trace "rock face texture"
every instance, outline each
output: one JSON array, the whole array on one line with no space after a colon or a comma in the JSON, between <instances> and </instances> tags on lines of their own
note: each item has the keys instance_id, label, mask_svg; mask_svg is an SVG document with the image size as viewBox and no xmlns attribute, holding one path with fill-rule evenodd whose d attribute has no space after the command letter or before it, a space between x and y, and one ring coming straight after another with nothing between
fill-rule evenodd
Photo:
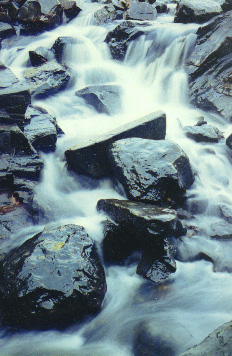
<instances>
[{"instance_id":1,"label":"rock face texture","mask_svg":"<svg viewBox=\"0 0 232 356\"><path fill-rule=\"evenodd\" d=\"M145 20L151 21L155 20L157 16L157 12L155 8L152 7L149 3L145 2L134 1L132 2L131 2L127 13L127 17L128 19L144 21Z\"/></svg>"},{"instance_id":2,"label":"rock face texture","mask_svg":"<svg viewBox=\"0 0 232 356\"><path fill-rule=\"evenodd\" d=\"M231 64L232 42L232 11L227 12L227 13L217 16L206 25L198 29L197 34L197 40L195 48L189 60L190 84L190 99L193 104L205 110L213 111L222 115L226 120L230 121L232 118L232 98L232 70Z\"/></svg>"},{"instance_id":3,"label":"rock face texture","mask_svg":"<svg viewBox=\"0 0 232 356\"><path fill-rule=\"evenodd\" d=\"M166 115L162 111L158 111L124 125L106 134L100 136L94 141L90 141L83 144L75 146L66 151L65 154L69 167L78 173L90 175L95 178L99 178L111 175L110 165L108 163L108 150L110 145L114 142L121 139L131 137L136 137L147 138L157 140L161 140L165 138L166 132Z\"/></svg>"},{"instance_id":4,"label":"rock face texture","mask_svg":"<svg viewBox=\"0 0 232 356\"><path fill-rule=\"evenodd\" d=\"M220 141L220 140L224 138L223 133L219 131L216 127L211 125L205 124L206 125L198 126L187 126L183 128L183 130L187 137L191 138L192 139L197 142L207 142L216 143Z\"/></svg>"},{"instance_id":5,"label":"rock face texture","mask_svg":"<svg viewBox=\"0 0 232 356\"><path fill-rule=\"evenodd\" d=\"M180 1L177 6L175 17L174 21L178 23L178 22L183 23L189 23L193 22L200 23L206 22L222 12L222 8L219 3L218 1L210 0L203 0L205 1L197 0L192 0L191 2L187 0L180 0Z\"/></svg>"},{"instance_id":6,"label":"rock face texture","mask_svg":"<svg viewBox=\"0 0 232 356\"><path fill-rule=\"evenodd\" d=\"M156 141L137 138L131 138L118 141L111 146L110 153L110 161L114 171L114 175L124 188L128 198L134 200L164 204L171 199L175 200L188 188L192 185L194 179L191 167L188 158L181 148L176 143L165 140Z\"/></svg>"},{"instance_id":7,"label":"rock face texture","mask_svg":"<svg viewBox=\"0 0 232 356\"><path fill-rule=\"evenodd\" d=\"M229 323L224 324L210 334L203 342L196 346L181 354L180 356L221 356L229 355L231 354L232 346L232 322L227 322Z\"/></svg>"},{"instance_id":8,"label":"rock face texture","mask_svg":"<svg viewBox=\"0 0 232 356\"><path fill-rule=\"evenodd\" d=\"M88 315L99 311L106 292L106 284L104 270L101 264L95 244L85 231L83 227L74 225L68 225L50 230L45 230L26 241L23 245L9 253L1 263L0 269L1 273L0 289L1 307L3 318L5 324L24 328L43 329L54 327L64 327Z\"/></svg>"}]
</instances>

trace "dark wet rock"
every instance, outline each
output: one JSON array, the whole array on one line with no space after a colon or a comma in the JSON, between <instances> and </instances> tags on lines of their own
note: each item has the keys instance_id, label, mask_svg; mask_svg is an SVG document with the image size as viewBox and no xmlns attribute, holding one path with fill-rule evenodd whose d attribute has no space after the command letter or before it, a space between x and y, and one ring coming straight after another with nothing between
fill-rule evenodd
<instances>
[{"instance_id":1,"label":"dark wet rock","mask_svg":"<svg viewBox=\"0 0 232 356\"><path fill-rule=\"evenodd\" d=\"M167 208L163 208L158 206L136 202L129 201L125 200L107 199L103 200L103 199L98 202L97 207L98 211L104 211L115 223L120 224L126 225L136 230L145 245L147 241L145 235L146 230L152 235L151 239L154 240L156 236L160 237L164 237L173 236L178 237L184 234L185 230L177 216L177 214L175 210ZM143 232L141 235L141 231Z\"/></svg>"},{"instance_id":2,"label":"dark wet rock","mask_svg":"<svg viewBox=\"0 0 232 356\"><path fill-rule=\"evenodd\" d=\"M18 12L20 8L20 4L16 1L11 1L8 6L8 14L11 20L11 21L15 21L17 17Z\"/></svg>"},{"instance_id":3,"label":"dark wet rock","mask_svg":"<svg viewBox=\"0 0 232 356\"><path fill-rule=\"evenodd\" d=\"M62 11L61 4L56 0L27 0L24 4L20 9L17 16L18 20L23 24L30 28L28 29L35 32L45 31L43 30L49 29L61 24L62 20L62 15L63 9Z\"/></svg>"},{"instance_id":4,"label":"dark wet rock","mask_svg":"<svg viewBox=\"0 0 232 356\"><path fill-rule=\"evenodd\" d=\"M113 115L120 111L121 107L121 103L120 96L121 91L120 86L112 84L113 85L93 85L80 90L75 93L78 96L83 98L87 103L95 108L97 112L101 113L105 113L109 115Z\"/></svg>"},{"instance_id":5,"label":"dark wet rock","mask_svg":"<svg viewBox=\"0 0 232 356\"><path fill-rule=\"evenodd\" d=\"M232 134L231 134L227 137L226 141L226 145L231 149L232 149Z\"/></svg>"},{"instance_id":6,"label":"dark wet rock","mask_svg":"<svg viewBox=\"0 0 232 356\"><path fill-rule=\"evenodd\" d=\"M11 36L16 34L16 30L9 24L4 22L0 22L0 39L3 39Z\"/></svg>"},{"instance_id":7,"label":"dark wet rock","mask_svg":"<svg viewBox=\"0 0 232 356\"><path fill-rule=\"evenodd\" d=\"M197 41L193 52L189 60L190 84L190 99L193 104L203 109L218 113L229 121L232 119L232 107L231 103L232 89L231 63L232 41L232 13L231 11L218 16L212 20L206 25L198 29L197 34Z\"/></svg>"},{"instance_id":8,"label":"dark wet rock","mask_svg":"<svg viewBox=\"0 0 232 356\"><path fill-rule=\"evenodd\" d=\"M194 126L202 126L208 123L205 121L203 116L202 116L200 117L199 118L196 125Z\"/></svg>"},{"instance_id":9,"label":"dark wet rock","mask_svg":"<svg viewBox=\"0 0 232 356\"><path fill-rule=\"evenodd\" d=\"M1 306L4 324L31 329L47 329L53 327L64 327L73 323L88 315L99 311L106 291L105 273L100 261L94 241L88 236L83 227L74 225L67 225L52 229L47 229L28 240L21 246L8 254L1 264Z\"/></svg>"},{"instance_id":10,"label":"dark wet rock","mask_svg":"<svg viewBox=\"0 0 232 356\"><path fill-rule=\"evenodd\" d=\"M154 4L155 10L156 8L157 13L166 13L168 9L167 4L161 1L156 1Z\"/></svg>"},{"instance_id":11,"label":"dark wet rock","mask_svg":"<svg viewBox=\"0 0 232 356\"><path fill-rule=\"evenodd\" d=\"M86 174L96 178L108 176L111 174L110 167L108 160L108 149L111 144L116 141L124 138L133 137L149 138L155 140L161 140L165 138L166 132L166 116L162 111L158 111L124 125L106 134L100 136L94 141L90 141L83 144L75 146L66 151L65 155L70 169L82 174Z\"/></svg>"},{"instance_id":12,"label":"dark wet rock","mask_svg":"<svg viewBox=\"0 0 232 356\"><path fill-rule=\"evenodd\" d=\"M116 12L115 7L111 4L110 4L102 7L94 13L94 22L93 24L97 26L102 26L108 23L112 23L116 16Z\"/></svg>"},{"instance_id":13,"label":"dark wet rock","mask_svg":"<svg viewBox=\"0 0 232 356\"><path fill-rule=\"evenodd\" d=\"M10 116L4 109L0 109L0 125L3 124L7 125L10 124L14 124L14 121Z\"/></svg>"},{"instance_id":14,"label":"dark wet rock","mask_svg":"<svg viewBox=\"0 0 232 356\"><path fill-rule=\"evenodd\" d=\"M188 158L181 148L176 143L166 140L157 141L137 138L131 138L118 141L112 144L109 154L111 163L114 173L115 178L122 184L128 197L133 200L156 203L169 204L170 200L178 200L182 195L194 182L194 178Z\"/></svg>"},{"instance_id":15,"label":"dark wet rock","mask_svg":"<svg viewBox=\"0 0 232 356\"><path fill-rule=\"evenodd\" d=\"M51 49L54 54L57 61L59 63L63 65L66 65L67 57L68 57L67 54L72 51L73 45L74 45L78 43L78 40L74 38L66 36L66 37L58 37Z\"/></svg>"},{"instance_id":16,"label":"dark wet rock","mask_svg":"<svg viewBox=\"0 0 232 356\"><path fill-rule=\"evenodd\" d=\"M223 134L219 129L214 126L206 124L199 126L187 126L183 128L183 130L187 137L192 139L197 142L205 142L216 143L220 141L220 140L224 138Z\"/></svg>"},{"instance_id":17,"label":"dark wet rock","mask_svg":"<svg viewBox=\"0 0 232 356\"><path fill-rule=\"evenodd\" d=\"M46 63L38 67L27 69L24 73L25 78L30 86L31 93L33 98L42 98L54 94L60 90L65 88L70 78L70 76L66 70L54 60Z\"/></svg>"},{"instance_id":18,"label":"dark wet rock","mask_svg":"<svg viewBox=\"0 0 232 356\"><path fill-rule=\"evenodd\" d=\"M28 140L24 133L20 130L18 126L14 124L10 124L4 125L5 124L0 124L0 154L4 153L13 154L31 154L35 153Z\"/></svg>"},{"instance_id":19,"label":"dark wet rock","mask_svg":"<svg viewBox=\"0 0 232 356\"><path fill-rule=\"evenodd\" d=\"M146 2L132 1L127 12L127 19L144 21L145 20L152 21L156 19L157 15L156 9L153 8L150 4Z\"/></svg>"},{"instance_id":20,"label":"dark wet rock","mask_svg":"<svg viewBox=\"0 0 232 356\"><path fill-rule=\"evenodd\" d=\"M2 154L1 156L1 160L2 166L1 171L5 171L9 174L13 174L15 177L36 180L40 177L40 173L42 169L43 165L43 163L41 159L38 155L34 154L34 155L23 156L21 155L17 156L13 156L6 154Z\"/></svg>"},{"instance_id":21,"label":"dark wet rock","mask_svg":"<svg viewBox=\"0 0 232 356\"><path fill-rule=\"evenodd\" d=\"M232 322L227 322L229 323L224 324L218 328L214 331L201 342L200 344L193 347L189 349L185 352L180 355L181 356L222 356L227 355L229 356L231 354L232 344Z\"/></svg>"},{"instance_id":22,"label":"dark wet rock","mask_svg":"<svg viewBox=\"0 0 232 356\"><path fill-rule=\"evenodd\" d=\"M40 47L34 51L29 51L29 56L31 63L32 66L35 67L40 66L47 62L48 60L49 54L49 50L43 47ZM55 58L50 58L50 59L54 59ZM52 55L50 56L52 57Z\"/></svg>"},{"instance_id":23,"label":"dark wet rock","mask_svg":"<svg viewBox=\"0 0 232 356\"><path fill-rule=\"evenodd\" d=\"M60 1L62 8L63 9L66 16L69 20L71 20L78 16L78 15L81 11L81 8L77 5L76 1L62 0L60 0Z\"/></svg>"},{"instance_id":24,"label":"dark wet rock","mask_svg":"<svg viewBox=\"0 0 232 356\"><path fill-rule=\"evenodd\" d=\"M123 21L123 22L119 24L112 30L108 33L105 39L105 41L108 45L110 49L113 59L120 60L124 60L128 46L130 42L130 41L134 40L142 34L142 32L137 30L136 29L136 25L134 22L130 21Z\"/></svg>"},{"instance_id":25,"label":"dark wet rock","mask_svg":"<svg viewBox=\"0 0 232 356\"><path fill-rule=\"evenodd\" d=\"M4 109L11 117L13 119L18 122L24 122L24 115L27 108L31 100L31 97L28 89L25 85L21 83L10 69L0 64L0 109Z\"/></svg>"},{"instance_id":26,"label":"dark wet rock","mask_svg":"<svg viewBox=\"0 0 232 356\"><path fill-rule=\"evenodd\" d=\"M222 240L232 239L232 224L229 223L225 221L218 221L220 222L213 223L210 227L211 231L210 234L211 238Z\"/></svg>"},{"instance_id":27,"label":"dark wet rock","mask_svg":"<svg viewBox=\"0 0 232 356\"><path fill-rule=\"evenodd\" d=\"M26 117L30 119L30 122L24 127L24 132L27 137L32 145L37 151L50 152L54 151L56 147L57 136L56 121L51 115L42 113L38 110L32 107L29 107L26 113Z\"/></svg>"},{"instance_id":28,"label":"dark wet rock","mask_svg":"<svg viewBox=\"0 0 232 356\"><path fill-rule=\"evenodd\" d=\"M187 0L180 0L180 1L177 6L174 22L179 23L189 23L193 22L200 23L206 22L222 12L222 9L220 5L217 1L209 0L203 0L205 1L197 0L193 0L190 2Z\"/></svg>"},{"instance_id":29,"label":"dark wet rock","mask_svg":"<svg viewBox=\"0 0 232 356\"><path fill-rule=\"evenodd\" d=\"M209 204L209 202L207 199L196 197L190 197L187 202L187 207L188 211L195 215L196 214L203 214L206 210Z\"/></svg>"}]
</instances>

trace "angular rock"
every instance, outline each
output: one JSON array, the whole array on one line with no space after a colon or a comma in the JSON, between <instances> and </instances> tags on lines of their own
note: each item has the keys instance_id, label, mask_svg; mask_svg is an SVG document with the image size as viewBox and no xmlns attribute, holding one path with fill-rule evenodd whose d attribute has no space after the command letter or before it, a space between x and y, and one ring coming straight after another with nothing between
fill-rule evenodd
<instances>
[{"instance_id":1,"label":"angular rock","mask_svg":"<svg viewBox=\"0 0 232 356\"><path fill-rule=\"evenodd\" d=\"M57 61L59 63L63 65L67 65L67 53L72 50L73 45L77 44L78 42L78 40L72 37L66 37L58 37L51 49L54 54Z\"/></svg>"},{"instance_id":2,"label":"angular rock","mask_svg":"<svg viewBox=\"0 0 232 356\"><path fill-rule=\"evenodd\" d=\"M145 246L147 242L145 234L146 230L153 236L148 238L154 241L155 236L162 237L166 237L173 236L178 237L184 234L185 230L177 216L175 210L167 208L163 208L158 206L124 200L108 199L98 201L97 208L100 211L104 211L115 223L133 228L133 230L138 232Z\"/></svg>"},{"instance_id":3,"label":"angular rock","mask_svg":"<svg viewBox=\"0 0 232 356\"><path fill-rule=\"evenodd\" d=\"M30 106L27 111L26 116L30 118L30 123L25 126L24 132L32 146L38 151L47 152L51 152L55 150L56 146L57 137L56 122L54 118L48 114L43 114L38 110Z\"/></svg>"},{"instance_id":4,"label":"angular rock","mask_svg":"<svg viewBox=\"0 0 232 356\"><path fill-rule=\"evenodd\" d=\"M232 207L230 205L224 204L220 206L220 209L221 217L223 217L227 222L232 223Z\"/></svg>"},{"instance_id":5,"label":"angular rock","mask_svg":"<svg viewBox=\"0 0 232 356\"><path fill-rule=\"evenodd\" d=\"M0 39L6 38L16 34L16 30L9 24L4 22L0 22Z\"/></svg>"},{"instance_id":6,"label":"angular rock","mask_svg":"<svg viewBox=\"0 0 232 356\"><path fill-rule=\"evenodd\" d=\"M97 112L101 113L105 113L108 115L113 115L120 111L121 107L120 93L121 91L119 86L113 84L111 85L93 85L80 90L75 93L78 96L83 98L87 103L95 108Z\"/></svg>"},{"instance_id":7,"label":"angular rock","mask_svg":"<svg viewBox=\"0 0 232 356\"><path fill-rule=\"evenodd\" d=\"M39 2L40 1L35 0L33 1L26 1L24 5L21 8L18 13L18 20L23 23L34 23L38 22L42 14L41 10L41 6Z\"/></svg>"},{"instance_id":8,"label":"angular rock","mask_svg":"<svg viewBox=\"0 0 232 356\"><path fill-rule=\"evenodd\" d=\"M67 18L70 20L74 19L78 14L82 11L80 7L78 6L77 5L76 1L62 0L60 0L61 5Z\"/></svg>"},{"instance_id":9,"label":"angular rock","mask_svg":"<svg viewBox=\"0 0 232 356\"><path fill-rule=\"evenodd\" d=\"M127 19L144 21L145 20L151 21L155 20L157 16L157 12L149 3L145 2L132 1L130 4L127 14Z\"/></svg>"},{"instance_id":10,"label":"angular rock","mask_svg":"<svg viewBox=\"0 0 232 356\"><path fill-rule=\"evenodd\" d=\"M179 199L186 189L190 187L194 181L192 170L188 158L181 148L176 143L165 140L156 141L137 138L131 138L118 141L112 144L109 153L110 160L114 173L115 178L122 184L128 197L133 200L156 203L166 204L170 204L170 199L173 200Z\"/></svg>"},{"instance_id":11,"label":"angular rock","mask_svg":"<svg viewBox=\"0 0 232 356\"><path fill-rule=\"evenodd\" d=\"M9 174L13 174L13 176L20 178L24 178L29 179L36 180L40 177L40 173L42 169L43 165L43 161L36 154L28 156L13 156L6 154L2 154L1 157L1 171L6 172Z\"/></svg>"},{"instance_id":12,"label":"angular rock","mask_svg":"<svg viewBox=\"0 0 232 356\"><path fill-rule=\"evenodd\" d=\"M0 154L4 153L13 154L31 154L35 153L30 144L27 138L17 125L13 124L8 124L6 125L0 124Z\"/></svg>"},{"instance_id":13,"label":"angular rock","mask_svg":"<svg viewBox=\"0 0 232 356\"><path fill-rule=\"evenodd\" d=\"M195 48L189 60L190 86L190 99L193 104L205 110L209 110L217 113L223 116L226 120L230 121L232 118L232 106L231 102L232 90L231 60L232 44L232 12L230 11L213 19L205 26L198 29L197 34L197 40Z\"/></svg>"},{"instance_id":14,"label":"angular rock","mask_svg":"<svg viewBox=\"0 0 232 356\"><path fill-rule=\"evenodd\" d=\"M21 246L8 254L1 264L1 279L0 286L1 306L4 324L30 329L47 329L53 327L64 327L73 323L88 315L99 311L106 291L105 273L100 261L94 241L88 236L83 227L74 225L67 225L52 229L47 229L28 240ZM12 302L15 307L12 309Z\"/></svg>"},{"instance_id":15,"label":"angular rock","mask_svg":"<svg viewBox=\"0 0 232 356\"><path fill-rule=\"evenodd\" d=\"M166 13L168 9L167 4L161 1L160 3L160 1L156 1L154 5L155 9L156 9L157 13Z\"/></svg>"},{"instance_id":16,"label":"angular rock","mask_svg":"<svg viewBox=\"0 0 232 356\"><path fill-rule=\"evenodd\" d=\"M177 6L174 22L179 23L189 23L193 22L200 23L206 22L213 18L214 16L219 15L222 11L222 9L218 2L213 0L203 0L205 1L197 0L193 0L190 2L187 0L180 0L180 1Z\"/></svg>"},{"instance_id":17,"label":"angular rock","mask_svg":"<svg viewBox=\"0 0 232 356\"><path fill-rule=\"evenodd\" d=\"M41 47L34 51L29 51L29 55L31 63L32 66L34 67L42 65L47 62L48 59L46 57L48 56L44 55L44 52L47 53L43 50L47 50L42 47ZM48 49L47 52L49 52Z\"/></svg>"},{"instance_id":18,"label":"angular rock","mask_svg":"<svg viewBox=\"0 0 232 356\"><path fill-rule=\"evenodd\" d=\"M226 140L226 144L231 150L232 148L232 134L228 136Z\"/></svg>"},{"instance_id":19,"label":"angular rock","mask_svg":"<svg viewBox=\"0 0 232 356\"><path fill-rule=\"evenodd\" d=\"M107 34L105 41L108 45L110 49L113 59L120 60L124 60L128 46L130 42L131 41L139 37L142 33L141 31L136 30L136 25L134 22L128 21L123 21Z\"/></svg>"},{"instance_id":20,"label":"angular rock","mask_svg":"<svg viewBox=\"0 0 232 356\"><path fill-rule=\"evenodd\" d=\"M148 139L160 140L164 139L166 134L166 116L162 111L158 111L137 120L133 121L97 138L95 141L91 141L71 148L65 152L65 156L70 169L82 174L86 174L96 178L106 177L110 175L110 168L108 162L108 149L111 144L116 141L124 138L133 137L150 138Z\"/></svg>"},{"instance_id":21,"label":"angular rock","mask_svg":"<svg viewBox=\"0 0 232 356\"><path fill-rule=\"evenodd\" d=\"M200 344L193 347L189 349L185 352L180 355L181 356L201 356L199 355L206 356L222 356L227 355L229 356L231 354L232 344L232 322L228 322L219 327L203 340Z\"/></svg>"},{"instance_id":22,"label":"angular rock","mask_svg":"<svg viewBox=\"0 0 232 356\"><path fill-rule=\"evenodd\" d=\"M70 78L70 76L66 70L54 60L46 63L38 67L27 69L24 73L25 78L30 86L32 97L37 98L42 98L54 94L65 87Z\"/></svg>"},{"instance_id":23,"label":"angular rock","mask_svg":"<svg viewBox=\"0 0 232 356\"><path fill-rule=\"evenodd\" d=\"M27 108L31 100L31 97L28 88L23 84L19 82L19 81L12 71L1 64L0 69L0 109L4 109L10 115L12 119L16 120L18 122L24 121L24 115Z\"/></svg>"},{"instance_id":24,"label":"angular rock","mask_svg":"<svg viewBox=\"0 0 232 356\"><path fill-rule=\"evenodd\" d=\"M229 223L225 221L220 221L216 223L214 223L210 226L211 230L210 234L211 238L222 240L232 239L232 224Z\"/></svg>"},{"instance_id":25,"label":"angular rock","mask_svg":"<svg viewBox=\"0 0 232 356\"><path fill-rule=\"evenodd\" d=\"M216 128L216 127L211 125L205 124L206 125L198 126L187 126L183 128L183 130L187 137L191 138L192 139L197 142L206 142L217 143L222 139L224 138L223 133Z\"/></svg>"},{"instance_id":26,"label":"angular rock","mask_svg":"<svg viewBox=\"0 0 232 356\"><path fill-rule=\"evenodd\" d=\"M97 26L102 26L108 23L112 23L116 16L116 12L115 7L111 4L110 4L102 7L94 13L94 20L93 24Z\"/></svg>"}]
</instances>

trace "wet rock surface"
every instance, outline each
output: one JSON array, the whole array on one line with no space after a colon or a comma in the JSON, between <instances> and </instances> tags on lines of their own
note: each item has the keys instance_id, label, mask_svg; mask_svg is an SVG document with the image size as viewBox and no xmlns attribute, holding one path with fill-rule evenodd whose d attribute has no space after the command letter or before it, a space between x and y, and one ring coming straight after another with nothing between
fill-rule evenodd
<instances>
[{"instance_id":1,"label":"wet rock surface","mask_svg":"<svg viewBox=\"0 0 232 356\"><path fill-rule=\"evenodd\" d=\"M185 189L189 188L193 184L194 179L191 167L188 158L181 148L176 143L165 140L156 141L137 138L132 138L118 141L113 144L110 149L110 160L114 173L115 178L121 183L129 199L154 203L159 202L163 204L171 200L175 200L184 193Z\"/></svg>"},{"instance_id":2,"label":"wet rock surface","mask_svg":"<svg viewBox=\"0 0 232 356\"><path fill-rule=\"evenodd\" d=\"M179 356L212 356L210 355L219 356L230 355L232 347L232 322L229 322L224 324L211 333L208 337L206 337L204 341L198 345L197 345L183 353Z\"/></svg>"},{"instance_id":3,"label":"wet rock surface","mask_svg":"<svg viewBox=\"0 0 232 356\"><path fill-rule=\"evenodd\" d=\"M70 78L69 73L65 69L65 68L60 65L54 60L46 63L38 67L28 69L24 72L24 76L28 83L33 98L42 98L54 94L60 90L65 88Z\"/></svg>"},{"instance_id":4,"label":"wet rock surface","mask_svg":"<svg viewBox=\"0 0 232 356\"><path fill-rule=\"evenodd\" d=\"M76 1L62 0L58 1L61 3L62 9L63 9L65 14L69 21L73 19L82 11L80 7L77 5Z\"/></svg>"},{"instance_id":5,"label":"wet rock surface","mask_svg":"<svg viewBox=\"0 0 232 356\"><path fill-rule=\"evenodd\" d=\"M203 2L199 0L193 0L190 2L187 0L180 0L180 1L177 6L175 17L174 21L178 23L178 22L183 23L189 23L193 22L200 23L206 22L222 12L222 9L220 5L217 1L210 0L206 0Z\"/></svg>"},{"instance_id":6,"label":"wet rock surface","mask_svg":"<svg viewBox=\"0 0 232 356\"><path fill-rule=\"evenodd\" d=\"M16 34L16 32L14 28L9 24L4 22L0 22L0 37L1 39L9 37Z\"/></svg>"},{"instance_id":7,"label":"wet rock surface","mask_svg":"<svg viewBox=\"0 0 232 356\"><path fill-rule=\"evenodd\" d=\"M145 21L151 21L155 20L157 16L157 12L155 8L153 8L150 4L146 2L132 1L130 4L127 14L127 19Z\"/></svg>"},{"instance_id":8,"label":"wet rock surface","mask_svg":"<svg viewBox=\"0 0 232 356\"><path fill-rule=\"evenodd\" d=\"M108 147L114 142L123 138L133 137L150 138L148 139L160 140L164 139L166 134L166 115L162 111L158 111L124 125L110 132L100 136L94 141L90 141L73 147L66 151L65 154L67 162L70 168L78 173L89 175L96 178L100 178L111 174L110 166L108 163Z\"/></svg>"},{"instance_id":9,"label":"wet rock surface","mask_svg":"<svg viewBox=\"0 0 232 356\"><path fill-rule=\"evenodd\" d=\"M211 225L211 232L210 234L211 238L222 240L232 239L232 224L229 223L225 221L220 221Z\"/></svg>"},{"instance_id":10,"label":"wet rock surface","mask_svg":"<svg viewBox=\"0 0 232 356\"><path fill-rule=\"evenodd\" d=\"M74 45L78 43L78 41L74 38L66 36L62 37L58 37L51 49L51 52L54 53L56 59L58 63L59 63L62 65L66 65L68 55L69 51L71 51Z\"/></svg>"},{"instance_id":11,"label":"wet rock surface","mask_svg":"<svg viewBox=\"0 0 232 356\"><path fill-rule=\"evenodd\" d=\"M106 284L104 270L101 264L94 241L88 236L83 227L74 225L66 225L53 229L47 229L28 240L20 247L10 252L1 263L1 280L0 285L1 307L3 318L5 324L22 328L43 329L54 327L64 327L88 315L99 311L106 292Z\"/></svg>"},{"instance_id":12,"label":"wet rock surface","mask_svg":"<svg viewBox=\"0 0 232 356\"><path fill-rule=\"evenodd\" d=\"M112 4L108 4L102 7L94 13L94 25L99 26L103 26L104 24L111 23L116 17L117 16L115 8Z\"/></svg>"},{"instance_id":13,"label":"wet rock surface","mask_svg":"<svg viewBox=\"0 0 232 356\"><path fill-rule=\"evenodd\" d=\"M206 124L205 124L201 126L184 126L183 130L187 137L191 138L192 139L197 142L207 142L216 143L220 141L220 140L224 138L223 133L220 131L214 126Z\"/></svg>"},{"instance_id":14,"label":"wet rock surface","mask_svg":"<svg viewBox=\"0 0 232 356\"><path fill-rule=\"evenodd\" d=\"M231 11L218 16L212 20L206 25L198 29L197 34L197 41L193 52L189 60L190 84L190 99L193 104L205 110L209 110L220 114L229 121L232 118L231 113L232 106L231 105L231 81L231 56L232 46L231 42L232 32L232 12Z\"/></svg>"}]
</instances>

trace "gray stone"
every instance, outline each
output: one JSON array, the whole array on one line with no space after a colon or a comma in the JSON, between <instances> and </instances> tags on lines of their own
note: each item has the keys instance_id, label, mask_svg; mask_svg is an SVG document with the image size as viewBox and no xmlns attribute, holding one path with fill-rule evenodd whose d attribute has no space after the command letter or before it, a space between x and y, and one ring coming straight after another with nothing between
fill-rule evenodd
<instances>
[{"instance_id":1,"label":"gray stone","mask_svg":"<svg viewBox=\"0 0 232 356\"><path fill-rule=\"evenodd\" d=\"M67 66L67 57L69 57L68 53L72 50L73 46L74 45L80 42L76 38L65 36L63 37L58 37L51 49L52 53L54 53L56 59L58 63L59 63L62 65Z\"/></svg>"},{"instance_id":2,"label":"gray stone","mask_svg":"<svg viewBox=\"0 0 232 356\"><path fill-rule=\"evenodd\" d=\"M31 154L35 153L28 140L24 133L20 130L18 126L14 124L10 124L4 125L5 124L0 124L0 154L4 153L13 154Z\"/></svg>"},{"instance_id":3,"label":"gray stone","mask_svg":"<svg viewBox=\"0 0 232 356\"><path fill-rule=\"evenodd\" d=\"M67 160L70 169L82 174L86 174L96 178L106 177L110 175L110 168L108 162L108 149L111 144L116 141L124 138L133 137L150 138L148 139L160 140L164 139L166 134L166 116L161 110L124 125L106 134L102 135L95 140L87 142L81 145L74 146L65 152L65 156Z\"/></svg>"},{"instance_id":4,"label":"gray stone","mask_svg":"<svg viewBox=\"0 0 232 356\"><path fill-rule=\"evenodd\" d=\"M93 24L97 26L102 26L108 23L112 23L116 16L116 12L115 7L111 4L110 4L102 7L94 13L94 20Z\"/></svg>"},{"instance_id":5,"label":"gray stone","mask_svg":"<svg viewBox=\"0 0 232 356\"><path fill-rule=\"evenodd\" d=\"M54 53L50 50L44 47L40 47L33 51L29 51L29 55L32 67L33 66L38 66L42 65L47 62L47 61L52 60L55 58Z\"/></svg>"},{"instance_id":6,"label":"gray stone","mask_svg":"<svg viewBox=\"0 0 232 356\"><path fill-rule=\"evenodd\" d=\"M47 229L28 240L21 246L12 251L5 257L0 266L1 274L0 290L1 306L4 324L31 329L43 329L64 327L73 323L90 314L94 314L99 311L106 292L106 283L104 270L99 258L94 241L88 236L83 227L74 225L67 225L52 229Z\"/></svg>"},{"instance_id":7,"label":"gray stone","mask_svg":"<svg viewBox=\"0 0 232 356\"><path fill-rule=\"evenodd\" d=\"M210 234L211 238L222 240L232 239L232 224L229 223L225 221L220 221L216 223L214 223L210 226L211 230Z\"/></svg>"},{"instance_id":8,"label":"gray stone","mask_svg":"<svg viewBox=\"0 0 232 356\"><path fill-rule=\"evenodd\" d=\"M6 38L16 34L16 30L9 24L4 22L0 22L0 39Z\"/></svg>"},{"instance_id":9,"label":"gray stone","mask_svg":"<svg viewBox=\"0 0 232 356\"><path fill-rule=\"evenodd\" d=\"M62 0L58 1L61 3L62 9L63 9L66 16L69 20L71 20L75 18L82 10L77 4L76 1Z\"/></svg>"},{"instance_id":10,"label":"gray stone","mask_svg":"<svg viewBox=\"0 0 232 356\"><path fill-rule=\"evenodd\" d=\"M146 20L151 21L155 20L157 16L157 12L149 3L145 2L132 1L130 4L127 14L127 18L133 20L138 20L142 21Z\"/></svg>"},{"instance_id":11,"label":"gray stone","mask_svg":"<svg viewBox=\"0 0 232 356\"><path fill-rule=\"evenodd\" d=\"M115 142L110 149L109 155L115 178L122 184L128 197L132 200L165 204L170 204L170 200L178 200L187 188L191 186L194 181L193 173L188 158L181 148L176 143L165 140L156 141L137 138L130 138Z\"/></svg>"},{"instance_id":12,"label":"gray stone","mask_svg":"<svg viewBox=\"0 0 232 356\"><path fill-rule=\"evenodd\" d=\"M183 128L183 130L187 137L191 138L192 139L197 142L206 142L217 143L222 139L224 138L223 133L218 129L214 126L206 124L205 124L201 126L187 126Z\"/></svg>"},{"instance_id":13,"label":"gray stone","mask_svg":"<svg viewBox=\"0 0 232 356\"><path fill-rule=\"evenodd\" d=\"M113 115L120 111L121 107L121 102L120 98L121 90L120 86L112 84L113 85L93 85L80 90L75 93L78 96L83 98L87 103L95 108L97 112L101 113L105 113L109 115Z\"/></svg>"},{"instance_id":14,"label":"gray stone","mask_svg":"<svg viewBox=\"0 0 232 356\"><path fill-rule=\"evenodd\" d=\"M193 0L190 2L187 0L180 0L180 1L177 6L174 22L187 23L193 22L200 23L206 22L222 12L222 9L218 2L213 0L203 0L205 1L197 0Z\"/></svg>"},{"instance_id":15,"label":"gray stone","mask_svg":"<svg viewBox=\"0 0 232 356\"><path fill-rule=\"evenodd\" d=\"M66 70L54 60L46 63L38 67L28 69L24 72L24 76L29 84L31 92L33 98L42 98L54 94L65 87L70 78L70 76Z\"/></svg>"}]
</instances>

